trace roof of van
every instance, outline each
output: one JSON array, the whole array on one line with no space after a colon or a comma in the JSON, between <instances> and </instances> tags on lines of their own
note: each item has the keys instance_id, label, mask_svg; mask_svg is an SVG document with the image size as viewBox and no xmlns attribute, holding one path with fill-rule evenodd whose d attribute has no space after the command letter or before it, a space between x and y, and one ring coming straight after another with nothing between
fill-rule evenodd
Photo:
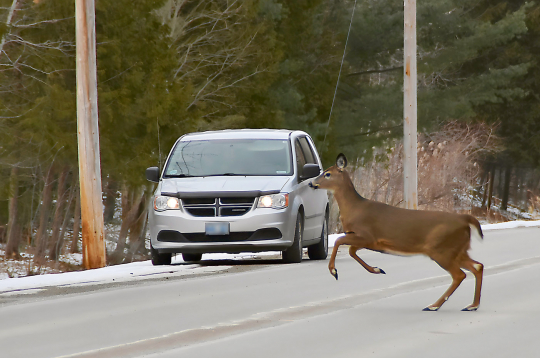
<instances>
[{"instance_id":1,"label":"roof of van","mask_svg":"<svg viewBox=\"0 0 540 358\"><path fill-rule=\"evenodd\" d=\"M303 133L305 132L282 129L233 129L231 130L210 131L204 132L199 132L187 134L181 137L181 141L202 140L227 139L281 139L283 140L288 139L291 133L295 132Z\"/></svg>"}]
</instances>

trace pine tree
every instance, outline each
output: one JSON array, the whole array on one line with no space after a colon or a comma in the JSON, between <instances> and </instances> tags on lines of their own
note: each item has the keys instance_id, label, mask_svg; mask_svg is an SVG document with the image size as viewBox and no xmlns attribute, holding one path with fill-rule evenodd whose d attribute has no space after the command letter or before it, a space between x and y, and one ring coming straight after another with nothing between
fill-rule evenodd
<instances>
[{"instance_id":1,"label":"pine tree","mask_svg":"<svg viewBox=\"0 0 540 358\"><path fill-rule=\"evenodd\" d=\"M523 78L529 65L526 61L495 65L489 61L490 55L510 44L518 37L526 33L525 17L529 6L523 6L507 13L497 21L488 22L473 14L474 4L459 0L440 0L417 3L418 73L418 115L419 131L432 130L449 119L472 120L476 114L475 109L482 105L497 103L503 100L511 101L522 97L525 92L515 85L515 79ZM392 139L402 137L403 99L402 95L403 69L402 65L403 29L403 10L401 2L393 0L361 2L357 7L347 58L347 71L343 77L330 137L332 147L338 142L340 147L359 156L369 158L373 147L392 145Z\"/></svg>"},{"instance_id":2,"label":"pine tree","mask_svg":"<svg viewBox=\"0 0 540 358\"><path fill-rule=\"evenodd\" d=\"M540 69L539 65L540 47L537 40L540 33L540 6L536 4L530 4L525 1L505 1L485 0L476 12L482 14L484 21L489 22L495 22L520 8L527 8L525 21L528 31L520 36L513 39L508 45L499 47L496 52L489 53L486 57L495 67L514 66L521 63L527 64L526 75L512 81L515 91L520 93L519 97L512 99L502 96L494 103L487 105L479 105L477 109L478 119L499 124L498 134L504 141L505 151L492 160L500 163L540 167L540 99L538 95L540 88L538 84L540 80Z\"/></svg>"}]
</instances>

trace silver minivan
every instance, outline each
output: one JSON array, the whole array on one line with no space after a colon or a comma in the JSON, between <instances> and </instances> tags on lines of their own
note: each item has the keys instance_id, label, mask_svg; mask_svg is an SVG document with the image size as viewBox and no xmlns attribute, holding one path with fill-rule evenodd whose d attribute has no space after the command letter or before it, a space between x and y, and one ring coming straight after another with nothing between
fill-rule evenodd
<instances>
[{"instance_id":1,"label":"silver minivan","mask_svg":"<svg viewBox=\"0 0 540 358\"><path fill-rule=\"evenodd\" d=\"M326 259L328 251L328 223L329 209L327 193L323 190L313 190L309 185L309 179L318 176L321 172L322 164L313 142L307 133L300 131L262 129L258 130L242 129L192 133L180 137L172 148L162 172L157 166L146 169L146 179L158 183L149 212L149 224L152 261L154 265L171 264L172 253L182 253L184 261L200 261L203 253L227 253L281 251L284 262L290 263L301 262L305 246L310 259L321 260Z\"/></svg>"}]
</instances>

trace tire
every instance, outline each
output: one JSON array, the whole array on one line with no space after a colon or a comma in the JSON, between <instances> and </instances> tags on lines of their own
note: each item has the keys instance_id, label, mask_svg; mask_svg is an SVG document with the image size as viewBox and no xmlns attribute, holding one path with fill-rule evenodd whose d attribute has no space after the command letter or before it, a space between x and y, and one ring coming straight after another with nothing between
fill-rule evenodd
<instances>
[{"instance_id":1,"label":"tire","mask_svg":"<svg viewBox=\"0 0 540 358\"><path fill-rule=\"evenodd\" d=\"M201 261L202 257L202 254L198 253L182 253L183 260L186 262L197 262Z\"/></svg>"},{"instance_id":2,"label":"tire","mask_svg":"<svg viewBox=\"0 0 540 358\"><path fill-rule=\"evenodd\" d=\"M303 249L302 245L303 229L303 222L302 215L299 211L297 217L295 229L294 240L292 246L286 250L282 252L282 259L284 263L299 263L302 261Z\"/></svg>"},{"instance_id":3,"label":"tire","mask_svg":"<svg viewBox=\"0 0 540 358\"><path fill-rule=\"evenodd\" d=\"M322 229L320 242L314 245L308 246L308 257L312 260L324 260L327 258L328 254L328 213L326 213Z\"/></svg>"},{"instance_id":4,"label":"tire","mask_svg":"<svg viewBox=\"0 0 540 358\"><path fill-rule=\"evenodd\" d=\"M151 246L151 257L152 263L154 266L163 265L171 265L172 255L171 253L163 253L161 254Z\"/></svg>"}]
</instances>

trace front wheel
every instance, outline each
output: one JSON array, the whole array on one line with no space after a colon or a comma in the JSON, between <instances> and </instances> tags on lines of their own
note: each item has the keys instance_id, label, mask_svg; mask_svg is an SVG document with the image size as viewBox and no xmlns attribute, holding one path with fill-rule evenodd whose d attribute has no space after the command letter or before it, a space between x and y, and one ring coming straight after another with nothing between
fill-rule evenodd
<instances>
[{"instance_id":1,"label":"front wheel","mask_svg":"<svg viewBox=\"0 0 540 358\"><path fill-rule=\"evenodd\" d=\"M320 242L314 245L308 246L308 257L312 260L323 260L327 258L328 252L328 215L326 215L324 220L321 234L321 238Z\"/></svg>"},{"instance_id":2,"label":"front wheel","mask_svg":"<svg viewBox=\"0 0 540 358\"><path fill-rule=\"evenodd\" d=\"M282 258L283 262L288 263L300 263L302 260L303 249L302 245L303 229L303 222L301 213L298 213L296 223L294 239L292 246L286 250L282 252Z\"/></svg>"},{"instance_id":3,"label":"front wheel","mask_svg":"<svg viewBox=\"0 0 540 358\"><path fill-rule=\"evenodd\" d=\"M172 255L171 253L163 253L161 254L155 249L152 246L150 247L151 251L151 257L152 263L154 266L161 265L171 265Z\"/></svg>"}]
</instances>

